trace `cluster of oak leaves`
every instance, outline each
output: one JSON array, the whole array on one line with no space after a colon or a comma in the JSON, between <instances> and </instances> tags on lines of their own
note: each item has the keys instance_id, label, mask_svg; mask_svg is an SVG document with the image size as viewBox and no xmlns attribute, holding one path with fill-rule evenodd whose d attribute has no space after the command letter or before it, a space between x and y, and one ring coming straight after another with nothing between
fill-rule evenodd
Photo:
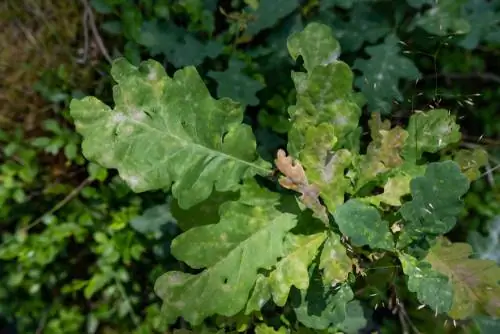
<instances>
[{"instance_id":1,"label":"cluster of oak leaves","mask_svg":"<svg viewBox=\"0 0 500 334\"><path fill-rule=\"evenodd\" d=\"M348 257L346 248L367 246L385 251L400 262L410 291L415 292L418 300L438 313L447 312L452 318L461 319L483 313L500 316L500 268L490 261L470 259L471 246L460 243L450 244L440 237L451 230L461 209L460 197L467 192L470 181L477 177L484 156L475 151L460 150L453 153L451 159L425 164L417 164L424 152L435 153L460 139L459 129L447 111L438 109L411 116L407 130L393 127L374 113L370 123L373 140L364 156L358 154L354 138L360 136L359 119L361 112L359 100L352 91L352 72L345 63L338 61L339 45L326 25L311 23L302 31L291 36L288 45L292 58L302 56L307 73L297 72L292 74L297 90L297 104L289 110L295 126L289 134L289 157L283 149L277 152L275 165L284 176L279 179L280 186L301 193L300 201L326 226L312 234L295 235L289 231L297 225L296 217L277 211L273 203L282 195L261 189L249 195L255 185L244 184L240 201L223 203L218 224L191 228L172 241L172 255L196 269L206 268L199 275L171 271L158 279L156 290L163 300L167 320L172 323L180 316L195 325L214 314L233 316L245 308L247 312L257 311L271 298L279 307L285 304L293 285L301 291L301 304L293 306L298 319L306 327L325 329L344 320L347 306L355 299L349 283L352 267L365 274L355 258ZM141 191L171 187L182 208L188 209L211 195L213 185L219 191L237 190L241 179L268 172L255 158L255 140L249 127L241 123L242 111L226 100L213 100L193 67L179 70L172 79L166 76L160 64L149 61L139 69L119 59L111 70L120 87L115 92L117 114L96 99L88 98L72 103L71 112L78 130L84 136L83 149L85 156L109 168L115 168L134 190ZM311 278L309 270L322 246L319 267L323 272L323 292L315 296L323 300L323 309L310 305L307 296L312 284L319 284ZM356 194L372 180L383 183L383 194L353 198L344 203L344 193ZM433 246L423 261L406 250L416 241L428 241ZM392 229L378 211L384 205L400 208L401 220L392 221ZM262 259L248 258L248 252L266 242L276 248L265 252ZM357 169L356 189L350 189L343 171L353 164ZM327 208L333 215L345 242L331 230ZM327 178L314 168L324 170L328 164L331 171ZM229 131L222 142L219 135L221 127ZM402 204L400 199L411 192L412 200ZM272 269L268 276L257 273L258 269ZM168 87L170 101L164 100L164 92ZM158 146L151 150L152 140L157 140ZM139 110L150 108L148 117ZM168 103L159 109L154 103ZM331 291L333 281L341 283ZM393 235L399 232L399 238L396 244Z\"/></svg>"}]
</instances>

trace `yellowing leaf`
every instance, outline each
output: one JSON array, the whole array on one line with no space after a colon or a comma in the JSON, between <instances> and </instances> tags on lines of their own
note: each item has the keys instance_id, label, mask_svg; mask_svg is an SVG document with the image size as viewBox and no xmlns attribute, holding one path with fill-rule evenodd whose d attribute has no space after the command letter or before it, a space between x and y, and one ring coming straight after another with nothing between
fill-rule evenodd
<instances>
[{"instance_id":1,"label":"yellowing leaf","mask_svg":"<svg viewBox=\"0 0 500 334\"><path fill-rule=\"evenodd\" d=\"M455 319L463 319L486 312L492 316L500 317L500 267L494 261L488 260L469 258L472 254L472 247L466 243L451 243L444 238L440 238L437 243L430 250L425 260L432 264L433 268L438 271L449 277L453 285L454 295L452 308L448 314Z\"/></svg>"},{"instance_id":2,"label":"yellowing leaf","mask_svg":"<svg viewBox=\"0 0 500 334\"><path fill-rule=\"evenodd\" d=\"M269 276L269 282L274 302L279 306L283 306L287 299L292 285L301 290L306 290L309 285L309 276L308 267L313 260L317 253L318 249L326 238L326 233L317 233L317 234L306 236L300 236L290 235L289 241L291 250L283 259L279 261L275 268Z\"/></svg>"},{"instance_id":3,"label":"yellowing leaf","mask_svg":"<svg viewBox=\"0 0 500 334\"><path fill-rule=\"evenodd\" d=\"M351 259L347 254L346 249L342 244L338 235L332 232L330 232L322 250L319 268L323 271L322 273L323 281L325 285L333 286L339 283L341 283L347 280L349 274L352 270L353 263Z\"/></svg>"}]
</instances>

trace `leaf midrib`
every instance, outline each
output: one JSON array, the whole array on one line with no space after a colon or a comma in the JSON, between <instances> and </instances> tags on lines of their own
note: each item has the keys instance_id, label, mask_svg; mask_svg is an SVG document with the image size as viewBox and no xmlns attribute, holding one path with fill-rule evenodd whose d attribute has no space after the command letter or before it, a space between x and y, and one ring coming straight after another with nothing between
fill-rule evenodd
<instances>
[{"instance_id":1,"label":"leaf midrib","mask_svg":"<svg viewBox=\"0 0 500 334\"><path fill-rule=\"evenodd\" d=\"M199 144L195 142L189 142L169 132L163 132L156 128L144 122L140 122L136 120L131 119L130 121L135 124L144 128L151 130L158 133L160 137L169 137L174 138L185 146L193 146L208 155L217 155L222 156L226 159L236 161L241 164L246 165L255 169L260 170L268 174L269 170L251 162L246 161L218 150L211 149L205 146Z\"/></svg>"}]
</instances>

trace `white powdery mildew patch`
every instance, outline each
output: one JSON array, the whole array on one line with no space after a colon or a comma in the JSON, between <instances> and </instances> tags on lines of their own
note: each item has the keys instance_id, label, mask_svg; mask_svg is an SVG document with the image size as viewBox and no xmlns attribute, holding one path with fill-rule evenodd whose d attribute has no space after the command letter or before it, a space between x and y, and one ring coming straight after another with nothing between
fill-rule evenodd
<instances>
[{"instance_id":1,"label":"white powdery mildew patch","mask_svg":"<svg viewBox=\"0 0 500 334\"><path fill-rule=\"evenodd\" d=\"M145 119L146 118L146 114L140 110L136 109L133 109L131 113L132 117L135 121L141 121Z\"/></svg>"},{"instance_id":2,"label":"white powdery mildew patch","mask_svg":"<svg viewBox=\"0 0 500 334\"><path fill-rule=\"evenodd\" d=\"M334 62L336 62L339 56L339 50L337 49L331 53L325 61L323 61L321 65L325 66Z\"/></svg>"},{"instance_id":3,"label":"white powdery mildew patch","mask_svg":"<svg viewBox=\"0 0 500 334\"><path fill-rule=\"evenodd\" d=\"M155 70L151 70L148 74L147 79L151 81L155 81L157 79L157 75Z\"/></svg>"},{"instance_id":4,"label":"white powdery mildew patch","mask_svg":"<svg viewBox=\"0 0 500 334\"><path fill-rule=\"evenodd\" d=\"M122 175L122 178L133 188L137 187L142 181L140 177L135 175Z\"/></svg>"},{"instance_id":5,"label":"white powdery mildew patch","mask_svg":"<svg viewBox=\"0 0 500 334\"><path fill-rule=\"evenodd\" d=\"M132 134L134 130L134 127L131 125L126 125L128 126L124 126L122 130L121 130L123 134L128 136Z\"/></svg>"},{"instance_id":6,"label":"white powdery mildew patch","mask_svg":"<svg viewBox=\"0 0 500 334\"><path fill-rule=\"evenodd\" d=\"M126 115L121 112L116 112L112 117L111 119L114 124L119 124L127 120L127 119Z\"/></svg>"},{"instance_id":7,"label":"white powdery mildew patch","mask_svg":"<svg viewBox=\"0 0 500 334\"><path fill-rule=\"evenodd\" d=\"M220 236L220 240L224 242L226 242L228 237L226 233L222 233Z\"/></svg>"},{"instance_id":8,"label":"white powdery mildew patch","mask_svg":"<svg viewBox=\"0 0 500 334\"><path fill-rule=\"evenodd\" d=\"M168 285L171 286L178 286L183 284L184 282L182 275L183 277L183 275L179 273L174 273L176 272L172 273L171 273L168 278Z\"/></svg>"}]
</instances>

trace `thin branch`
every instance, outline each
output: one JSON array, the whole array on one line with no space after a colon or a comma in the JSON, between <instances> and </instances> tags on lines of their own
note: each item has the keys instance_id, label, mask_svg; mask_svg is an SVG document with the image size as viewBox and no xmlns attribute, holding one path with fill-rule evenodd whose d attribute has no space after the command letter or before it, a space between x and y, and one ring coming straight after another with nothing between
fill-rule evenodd
<instances>
[{"instance_id":1,"label":"thin branch","mask_svg":"<svg viewBox=\"0 0 500 334\"><path fill-rule=\"evenodd\" d=\"M84 48L82 54L82 58L78 60L78 62L84 64L87 62L89 46L89 38L88 34L89 30L88 25L89 16L89 12L88 10L84 10L82 21L83 25L84 39Z\"/></svg>"},{"instance_id":2,"label":"thin branch","mask_svg":"<svg viewBox=\"0 0 500 334\"><path fill-rule=\"evenodd\" d=\"M92 10L88 2L88 0L80 0L83 4L85 9L88 13L88 22L89 24L99 49L105 58L109 63L112 63L112 60L107 49L104 44L102 39L97 28L94 15L93 14Z\"/></svg>"},{"instance_id":3,"label":"thin branch","mask_svg":"<svg viewBox=\"0 0 500 334\"><path fill-rule=\"evenodd\" d=\"M27 231L42 222L44 217L48 215L50 215L54 213L60 209L77 196L85 186L89 185L93 180L89 175L84 181L83 181L74 189L63 199L54 206L53 208L36 219L26 227L21 230Z\"/></svg>"}]
</instances>

